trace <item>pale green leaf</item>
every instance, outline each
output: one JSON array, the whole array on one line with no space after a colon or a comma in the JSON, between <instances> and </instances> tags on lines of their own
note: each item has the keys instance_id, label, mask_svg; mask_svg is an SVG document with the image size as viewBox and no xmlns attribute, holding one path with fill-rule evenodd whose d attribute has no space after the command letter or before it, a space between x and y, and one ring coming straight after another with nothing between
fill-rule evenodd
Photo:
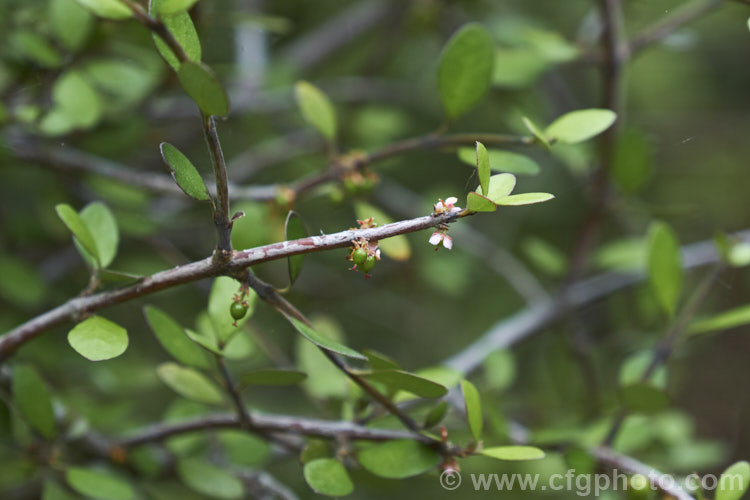
<instances>
[{"instance_id":1,"label":"pale green leaf","mask_svg":"<svg viewBox=\"0 0 750 500\"><path fill-rule=\"evenodd\" d=\"M190 97L197 103L202 112L207 115L225 116L229 111L229 103L227 95L223 87L209 67L199 62L188 61L182 64L178 71L178 78L183 88Z\"/></svg>"},{"instance_id":2,"label":"pale green leaf","mask_svg":"<svg viewBox=\"0 0 750 500\"><path fill-rule=\"evenodd\" d=\"M337 123L335 111L332 104L324 93L318 88L306 81L299 81L295 87L295 92L297 104L304 119L330 141L335 140L337 132Z\"/></svg>"},{"instance_id":3,"label":"pale green leaf","mask_svg":"<svg viewBox=\"0 0 750 500\"><path fill-rule=\"evenodd\" d=\"M216 385L203 374L191 368L183 367L173 362L161 363L157 368L157 373L160 379L173 390L184 397L202 403L219 405L223 403L223 397L221 392Z\"/></svg>"},{"instance_id":4,"label":"pale green leaf","mask_svg":"<svg viewBox=\"0 0 750 500\"><path fill-rule=\"evenodd\" d=\"M524 125L532 134L538 142L542 144L545 147L549 149L550 147L549 139L547 137L541 130L538 126L527 117L525 116L521 118Z\"/></svg>"},{"instance_id":5,"label":"pale green leaf","mask_svg":"<svg viewBox=\"0 0 750 500\"><path fill-rule=\"evenodd\" d=\"M477 141L476 144L476 160L478 177L481 190L477 191L484 194L489 193L490 175L490 162L488 153L486 147L481 143Z\"/></svg>"},{"instance_id":6,"label":"pale green leaf","mask_svg":"<svg viewBox=\"0 0 750 500\"><path fill-rule=\"evenodd\" d=\"M193 164L186 156L171 144L163 142L160 146L161 155L171 174L175 181L185 194L197 200L209 200L209 194L206 186L202 178Z\"/></svg>"},{"instance_id":7,"label":"pale green leaf","mask_svg":"<svg viewBox=\"0 0 750 500\"><path fill-rule=\"evenodd\" d=\"M545 137L569 144L573 144L585 141L601 133L607 129L613 124L617 117L616 113L607 109L587 109L583 110L579 110L564 114L552 122L545 131Z\"/></svg>"},{"instance_id":8,"label":"pale green leaf","mask_svg":"<svg viewBox=\"0 0 750 500\"><path fill-rule=\"evenodd\" d=\"M649 230L648 241L648 279L650 286L662 308L671 316L675 313L682 292L683 282L683 269L679 241L673 230L663 222L653 222Z\"/></svg>"},{"instance_id":9,"label":"pale green leaf","mask_svg":"<svg viewBox=\"0 0 750 500\"><path fill-rule=\"evenodd\" d=\"M524 155L518 153L490 148L487 150L489 157L489 162L491 171L500 172L505 172L517 175L537 175L540 171L539 165L532 159ZM458 149L457 153L460 161L473 167L476 165L476 150L473 148L465 147Z\"/></svg>"},{"instance_id":10,"label":"pale green leaf","mask_svg":"<svg viewBox=\"0 0 750 500\"><path fill-rule=\"evenodd\" d=\"M183 329L173 318L161 310L153 306L146 306L144 309L144 314L149 325L158 340L167 352L171 355L178 361L186 365L199 368L210 368L212 365L205 353L188 338Z\"/></svg>"},{"instance_id":11,"label":"pale green leaf","mask_svg":"<svg viewBox=\"0 0 750 500\"><path fill-rule=\"evenodd\" d=\"M104 471L79 467L72 467L66 470L65 476L67 483L76 491L86 496L99 499L116 500L134 500L136 497L136 493L129 483L119 477Z\"/></svg>"},{"instance_id":12,"label":"pale green leaf","mask_svg":"<svg viewBox=\"0 0 750 500\"><path fill-rule=\"evenodd\" d=\"M497 201L497 204L503 206L516 206L533 204L545 202L554 199L554 195L547 193L524 193L515 195L508 196Z\"/></svg>"},{"instance_id":13,"label":"pale green leaf","mask_svg":"<svg viewBox=\"0 0 750 500\"><path fill-rule=\"evenodd\" d=\"M496 447L485 448L480 452L483 455L501 460L510 461L535 460L541 459L545 457L545 453L541 449L530 446L500 446Z\"/></svg>"},{"instance_id":14,"label":"pale green leaf","mask_svg":"<svg viewBox=\"0 0 750 500\"><path fill-rule=\"evenodd\" d=\"M87 225L79 215L68 204L57 204L55 209L59 217L74 236L80 243L86 251L99 261L97 246L91 233Z\"/></svg>"},{"instance_id":15,"label":"pale green leaf","mask_svg":"<svg viewBox=\"0 0 750 500\"><path fill-rule=\"evenodd\" d=\"M90 34L93 24L93 19L90 13L74 0L50 0L49 7L49 18L52 30L56 38L67 48L71 50L77 50L83 45Z\"/></svg>"},{"instance_id":16,"label":"pale green leaf","mask_svg":"<svg viewBox=\"0 0 750 500\"><path fill-rule=\"evenodd\" d=\"M178 476L182 482L195 491L211 498L230 500L244 498L244 488L242 482L223 467L219 467L208 463L200 459L194 458L186 458L178 461L176 470Z\"/></svg>"},{"instance_id":17,"label":"pale green leaf","mask_svg":"<svg viewBox=\"0 0 750 500\"><path fill-rule=\"evenodd\" d=\"M127 348L129 340L126 330L117 324L99 316L92 316L75 326L68 334L68 341L72 348L86 358L92 361L100 361L114 358L120 356Z\"/></svg>"},{"instance_id":18,"label":"pale green leaf","mask_svg":"<svg viewBox=\"0 0 750 500\"><path fill-rule=\"evenodd\" d=\"M20 30L15 30L9 38L10 44L10 49L20 56L44 68L56 68L62 65L64 59L55 47L44 37L39 34L32 31Z\"/></svg>"},{"instance_id":19,"label":"pale green leaf","mask_svg":"<svg viewBox=\"0 0 750 500\"><path fill-rule=\"evenodd\" d=\"M13 366L11 388L16 407L23 418L37 431L48 440L56 435L56 426L50 393L44 381L35 369L30 365L23 365Z\"/></svg>"},{"instance_id":20,"label":"pale green leaf","mask_svg":"<svg viewBox=\"0 0 750 500\"><path fill-rule=\"evenodd\" d=\"M324 495L335 497L341 497L351 494L354 490L354 486L344 466L338 460L331 458L320 458L308 462L304 465L303 474L306 482L315 492Z\"/></svg>"},{"instance_id":21,"label":"pale green leaf","mask_svg":"<svg viewBox=\"0 0 750 500\"><path fill-rule=\"evenodd\" d=\"M489 189L486 193L482 190L481 186L477 188L477 192L485 196L497 204L501 200L507 198L513 190L516 184L516 179L514 175L509 173L502 173L491 176L489 180Z\"/></svg>"},{"instance_id":22,"label":"pale green leaf","mask_svg":"<svg viewBox=\"0 0 750 500\"><path fill-rule=\"evenodd\" d=\"M126 19L132 17L133 13L126 5L118 0L75 0L81 5L96 15L107 19L118 20Z\"/></svg>"},{"instance_id":23,"label":"pale green leaf","mask_svg":"<svg viewBox=\"0 0 750 500\"><path fill-rule=\"evenodd\" d=\"M746 305L728 310L710 317L695 320L690 326L687 333L692 335L735 328L739 326L750 324L750 305Z\"/></svg>"},{"instance_id":24,"label":"pale green leaf","mask_svg":"<svg viewBox=\"0 0 750 500\"><path fill-rule=\"evenodd\" d=\"M452 120L467 112L479 102L490 86L494 61L494 45L491 37L487 30L477 23L471 23L464 26L455 33L447 43L441 54L438 71L438 85L440 94L447 118Z\"/></svg>"},{"instance_id":25,"label":"pale green leaf","mask_svg":"<svg viewBox=\"0 0 750 500\"><path fill-rule=\"evenodd\" d=\"M740 500L750 485L750 464L746 461L739 461L727 468L721 475L716 489L715 500Z\"/></svg>"},{"instance_id":26,"label":"pale green leaf","mask_svg":"<svg viewBox=\"0 0 750 500\"><path fill-rule=\"evenodd\" d=\"M119 233L117 223L115 217L106 205L100 202L95 202L86 206L80 213L80 217L88 228L94 240L100 264L102 268L108 267L114 259L117 252L119 241Z\"/></svg>"},{"instance_id":27,"label":"pale green leaf","mask_svg":"<svg viewBox=\"0 0 750 500\"><path fill-rule=\"evenodd\" d=\"M98 122L102 115L104 106L99 95L91 85L82 75L79 71L66 71L56 79L52 91L52 97L58 111L62 113L74 126L82 128L90 128Z\"/></svg>"},{"instance_id":28,"label":"pale green leaf","mask_svg":"<svg viewBox=\"0 0 750 500\"><path fill-rule=\"evenodd\" d=\"M286 318L290 321L297 331L310 341L322 348L328 351L332 352L355 359L366 360L367 358L358 352L323 335L304 323L293 317L286 315Z\"/></svg>"},{"instance_id":29,"label":"pale green leaf","mask_svg":"<svg viewBox=\"0 0 750 500\"><path fill-rule=\"evenodd\" d=\"M470 192L467 196L467 209L471 211L478 212L493 212L496 210L497 206L492 200L475 192Z\"/></svg>"},{"instance_id":30,"label":"pale green leaf","mask_svg":"<svg viewBox=\"0 0 750 500\"><path fill-rule=\"evenodd\" d=\"M418 475L436 467L440 461L441 457L437 451L421 443L411 440L396 440L385 443L367 446L362 448L358 455L358 460L363 467L374 475L387 478L402 479Z\"/></svg>"},{"instance_id":31,"label":"pale green leaf","mask_svg":"<svg viewBox=\"0 0 750 500\"><path fill-rule=\"evenodd\" d=\"M483 416L480 396L478 391L472 383L466 380L461 380L461 387L464 400L467 418L471 432L475 442L480 441L482 433L483 423Z\"/></svg>"}]
</instances>

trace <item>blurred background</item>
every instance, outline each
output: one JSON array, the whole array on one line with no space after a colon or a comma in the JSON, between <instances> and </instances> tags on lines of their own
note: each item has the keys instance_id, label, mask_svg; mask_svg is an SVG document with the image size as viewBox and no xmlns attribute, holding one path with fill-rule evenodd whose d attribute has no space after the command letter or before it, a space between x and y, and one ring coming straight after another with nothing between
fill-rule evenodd
<instances>
[{"instance_id":1,"label":"blurred background","mask_svg":"<svg viewBox=\"0 0 750 500\"><path fill-rule=\"evenodd\" d=\"M592 209L604 210L599 237L577 278L614 270L636 270L643 266L644 237L651 220L666 220L686 244L750 227L747 199L750 120L748 6L714 1L697 19L642 47L622 71L623 106L619 114L620 139L611 166L611 191L604 209L592 202L592 178L600 163L597 140L574 146L514 148L539 164L539 175L518 176L518 192L547 191L557 196L552 202L462 220L453 230L454 250L434 252L426 232L407 235L412 254L407 261L382 260L369 280L348 270L345 249L311 254L288 299L356 349L370 348L388 355L410 371L434 367L475 340L502 319L557 290L570 278L570 264L581 230ZM570 110L602 106L600 20L596 3L589 0L547 1L331 0L201 1L191 10L206 61L229 91L231 114L217 124L233 183L245 187L291 182L327 168L325 144L303 120L294 101L294 82L306 79L323 89L335 105L340 125L340 151L369 150L436 130L443 121L435 76L440 50L454 31L466 22L479 21L493 36L498 52L492 89L472 112L453 123L450 131L525 134L521 115L543 124ZM100 199L113 210L120 228L120 248L112 270L144 275L208 256L216 242L209 207L174 193L152 192L136 180L168 174L157 149L162 140L179 147L208 179L211 171L196 106L185 96L173 72L154 49L150 34L137 23L97 20L70 0L0 0L0 229L0 331L6 331L79 293L88 283L88 271L53 208L60 202L78 208ZM617 389L623 363L655 345L667 326L646 286L637 285L574 312L507 351L498 351L472 376L483 395L488 427L485 442L507 443L510 420L531 428L534 444L553 449L558 442L597 443L617 410ZM668 473L719 472L731 461L750 456L748 331L746 327L681 342L665 374L672 407L656 415L630 415L614 447ZM22 348L14 359L34 362L61 403L99 432L116 435L145 424L206 411L175 397L156 377L154 366L169 358L150 332L140 309L154 303L191 328L207 301L209 281L186 285L105 310L102 314L129 329L129 351L115 360L91 365L68 347L63 326ZM334 182L299 198L296 207L311 234L331 233L356 225L355 203L369 202L395 220L427 214L438 197L458 196L460 206L478 181L451 149L406 154L371 167L374 187L354 190ZM304 387L249 391L246 396L252 407L264 411L338 419L349 412L347 383L270 308L259 302L233 368L243 369L290 361L311 374ZM230 208L247 213L234 227L234 248L248 248L284 239L285 205L239 199ZM405 481L389 481L355 469L356 498L457 497L439 488L436 473ZM304 483L297 460L272 460L265 446L252 439L238 447L238 464L266 468L303 498L315 496ZM629 40L683 10L687 2L668 0L624 1L622 23ZM461 463L465 472L565 472L579 455L552 452L543 461L517 466L475 457ZM742 305L748 300L749 273L740 269L724 273L701 312L706 314ZM57 112L55 82L74 71L88 79L93 90L81 108ZM10 491L38 473L8 445L0 450L0 491ZM169 444L179 451L205 449L232 436L190 436ZM258 276L280 287L287 285L285 261L255 267ZM175 483L153 488L155 498L193 495ZM469 439L458 412L447 417L453 440ZM104 167L135 175L134 183L91 172ZM685 290L693 289L701 271L689 272ZM527 496L554 497L553 492L529 492Z\"/></svg>"}]
</instances>

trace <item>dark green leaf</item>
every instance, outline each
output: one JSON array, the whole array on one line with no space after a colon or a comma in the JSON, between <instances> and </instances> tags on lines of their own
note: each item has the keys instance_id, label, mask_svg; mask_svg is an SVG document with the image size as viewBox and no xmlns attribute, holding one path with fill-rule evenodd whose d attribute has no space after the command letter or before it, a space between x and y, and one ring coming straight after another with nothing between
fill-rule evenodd
<instances>
[{"instance_id":1,"label":"dark green leaf","mask_svg":"<svg viewBox=\"0 0 750 500\"><path fill-rule=\"evenodd\" d=\"M86 225L94 240L101 267L105 268L110 265L116 255L119 242L119 233L117 223L114 216L107 206L100 202L95 202L86 206L80 213L80 217Z\"/></svg>"},{"instance_id":2,"label":"dark green leaf","mask_svg":"<svg viewBox=\"0 0 750 500\"><path fill-rule=\"evenodd\" d=\"M285 224L285 232L287 240L292 240L304 238L308 236L308 233L301 219L297 213L293 211L289 211ZM288 257L288 272L290 283L290 287L294 284L301 271L304 258L303 254Z\"/></svg>"},{"instance_id":3,"label":"dark green leaf","mask_svg":"<svg viewBox=\"0 0 750 500\"><path fill-rule=\"evenodd\" d=\"M476 152L477 172L481 190L477 191L484 194L489 192L490 176L490 162L487 150L483 144L477 141L476 144Z\"/></svg>"},{"instance_id":4,"label":"dark green leaf","mask_svg":"<svg viewBox=\"0 0 750 500\"><path fill-rule=\"evenodd\" d=\"M185 11L191 8L198 0L160 0L158 3L158 8L157 12L161 15L166 15L173 14L179 12Z\"/></svg>"},{"instance_id":5,"label":"dark green leaf","mask_svg":"<svg viewBox=\"0 0 750 500\"><path fill-rule=\"evenodd\" d=\"M48 40L39 34L32 31L18 30L13 32L10 38L10 46L17 55L29 60L42 67L49 68L56 68L62 65L63 59L59 52L52 46Z\"/></svg>"},{"instance_id":6,"label":"dark green leaf","mask_svg":"<svg viewBox=\"0 0 750 500\"><path fill-rule=\"evenodd\" d=\"M478 212L494 212L497 207L495 203L490 199L475 192L470 192L467 196L467 209L471 211Z\"/></svg>"},{"instance_id":7,"label":"dark green leaf","mask_svg":"<svg viewBox=\"0 0 750 500\"><path fill-rule=\"evenodd\" d=\"M278 386L299 384L307 378L306 374L302 372L294 370L272 369L264 369L243 374L240 380L244 386L258 385L267 386Z\"/></svg>"},{"instance_id":8,"label":"dark green leaf","mask_svg":"<svg viewBox=\"0 0 750 500\"><path fill-rule=\"evenodd\" d=\"M628 410L634 413L654 414L667 408L669 404L669 400L666 394L660 389L649 383L638 382L629 385L622 388L620 394L623 405Z\"/></svg>"},{"instance_id":9,"label":"dark green leaf","mask_svg":"<svg viewBox=\"0 0 750 500\"><path fill-rule=\"evenodd\" d=\"M209 200L209 194L206 186L202 178L195 167L189 159L176 148L168 143L161 143L160 150L163 160L168 167L173 178L185 194L197 200Z\"/></svg>"},{"instance_id":10,"label":"dark green leaf","mask_svg":"<svg viewBox=\"0 0 750 500\"><path fill-rule=\"evenodd\" d=\"M400 366L393 360L383 354L370 349L366 349L361 352L368 358L369 363L373 370L399 370Z\"/></svg>"},{"instance_id":11,"label":"dark green leaf","mask_svg":"<svg viewBox=\"0 0 750 500\"><path fill-rule=\"evenodd\" d=\"M373 474L381 477L399 479L415 476L432 469L437 466L441 458L440 454L432 448L412 440L396 440L381 444L375 444L362 448L358 455L358 460L363 467Z\"/></svg>"},{"instance_id":12,"label":"dark green leaf","mask_svg":"<svg viewBox=\"0 0 750 500\"><path fill-rule=\"evenodd\" d=\"M120 356L128 347L128 336L126 330L120 326L100 316L92 316L75 326L68 334L68 341L72 348L86 358L92 361L98 361L110 359Z\"/></svg>"},{"instance_id":13,"label":"dark green leaf","mask_svg":"<svg viewBox=\"0 0 750 500\"><path fill-rule=\"evenodd\" d=\"M497 204L503 206L516 206L533 204L545 202L554 199L554 195L547 193L524 193L515 195L508 196L497 201Z\"/></svg>"},{"instance_id":14,"label":"dark green leaf","mask_svg":"<svg viewBox=\"0 0 750 500\"><path fill-rule=\"evenodd\" d=\"M490 85L492 75L494 59L494 45L491 37L485 28L478 24L472 23L464 26L453 35L444 48L440 57L438 72L438 83L440 94L447 117L452 120L464 114L477 104L486 92Z\"/></svg>"},{"instance_id":15,"label":"dark green leaf","mask_svg":"<svg viewBox=\"0 0 750 500\"><path fill-rule=\"evenodd\" d=\"M132 17L133 13L126 5L118 0L75 0L81 5L96 15L107 19L118 20L126 19Z\"/></svg>"},{"instance_id":16,"label":"dark green leaf","mask_svg":"<svg viewBox=\"0 0 750 500\"><path fill-rule=\"evenodd\" d=\"M612 174L620 188L627 192L635 192L645 184L652 175L652 158L653 154L651 146L644 134L639 129L629 128L618 136L612 167Z\"/></svg>"},{"instance_id":17,"label":"dark green leaf","mask_svg":"<svg viewBox=\"0 0 750 500\"><path fill-rule=\"evenodd\" d=\"M746 461L739 461L727 468L722 474L716 489L715 500L740 500L750 485L750 464Z\"/></svg>"},{"instance_id":18,"label":"dark green leaf","mask_svg":"<svg viewBox=\"0 0 750 500\"><path fill-rule=\"evenodd\" d=\"M354 490L354 486L344 466L339 461L332 458L321 458L310 461L304 465L303 473L305 480L310 487L317 493L334 497L341 497L351 494Z\"/></svg>"},{"instance_id":19,"label":"dark green leaf","mask_svg":"<svg viewBox=\"0 0 750 500\"><path fill-rule=\"evenodd\" d=\"M193 369L181 366L175 363L167 362L158 366L157 373L160 379L173 390L184 397L202 403L219 405L223 403L223 397L221 392L216 385L201 373Z\"/></svg>"},{"instance_id":20,"label":"dark green leaf","mask_svg":"<svg viewBox=\"0 0 750 500\"><path fill-rule=\"evenodd\" d=\"M432 408L425 418L423 426L426 429L433 427L441 422L445 416L447 412L449 406L446 401L442 401Z\"/></svg>"},{"instance_id":21,"label":"dark green leaf","mask_svg":"<svg viewBox=\"0 0 750 500\"><path fill-rule=\"evenodd\" d=\"M481 454L483 455L501 460L510 461L533 460L541 459L545 457L545 453L541 450L537 448L529 446L500 446L482 449Z\"/></svg>"},{"instance_id":22,"label":"dark green leaf","mask_svg":"<svg viewBox=\"0 0 750 500\"><path fill-rule=\"evenodd\" d=\"M15 305L23 307L34 306L40 303L45 297L47 293L47 287L35 268L23 261L7 255L0 255L0 297Z\"/></svg>"},{"instance_id":23,"label":"dark green leaf","mask_svg":"<svg viewBox=\"0 0 750 500\"><path fill-rule=\"evenodd\" d=\"M447 393L447 388L430 380L405 371L404 370L379 370L365 374L365 378L384 384L390 391L394 391L402 390L424 398L439 398L443 396Z\"/></svg>"},{"instance_id":24,"label":"dark green leaf","mask_svg":"<svg viewBox=\"0 0 750 500\"><path fill-rule=\"evenodd\" d=\"M12 392L17 409L30 425L48 440L56 435L56 426L50 394L44 381L33 367L29 365L15 365L12 371Z\"/></svg>"},{"instance_id":25,"label":"dark green leaf","mask_svg":"<svg viewBox=\"0 0 750 500\"><path fill-rule=\"evenodd\" d=\"M183 11L168 15L163 15L162 20L165 25L185 52L190 61L200 62L202 57L202 50L196 29L192 20L188 12ZM157 35L154 34L152 36L157 49L164 59L175 71L179 70L181 64L179 60L166 43ZM161 0L151 0L150 5L152 12L158 10Z\"/></svg>"},{"instance_id":26,"label":"dark green leaf","mask_svg":"<svg viewBox=\"0 0 750 500\"><path fill-rule=\"evenodd\" d=\"M675 233L668 225L662 222L653 222L649 230L648 241L648 273L649 283L661 307L671 316L675 313L682 292L683 282L683 273L682 260L679 242Z\"/></svg>"},{"instance_id":27,"label":"dark green leaf","mask_svg":"<svg viewBox=\"0 0 750 500\"><path fill-rule=\"evenodd\" d=\"M540 171L539 165L532 159L524 155L508 151L493 149L487 149L491 171L501 172L505 172L517 175L537 175ZM458 150L458 159L472 167L476 165L476 152L474 148L465 147Z\"/></svg>"},{"instance_id":28,"label":"dark green leaf","mask_svg":"<svg viewBox=\"0 0 750 500\"><path fill-rule=\"evenodd\" d=\"M229 500L243 498L244 494L244 488L242 482L223 468L215 466L196 458L180 459L177 465L177 473L182 482L195 491L211 498L227 499Z\"/></svg>"},{"instance_id":29,"label":"dark green leaf","mask_svg":"<svg viewBox=\"0 0 750 500\"><path fill-rule=\"evenodd\" d=\"M302 81L296 84L295 91L297 104L305 120L322 134L326 138L331 141L335 140L337 132L337 124L335 110L325 94L319 89L308 82Z\"/></svg>"},{"instance_id":30,"label":"dark green leaf","mask_svg":"<svg viewBox=\"0 0 750 500\"><path fill-rule=\"evenodd\" d=\"M79 215L69 205L63 204L58 204L55 208L58 215L73 235L81 244L85 250L95 257L97 261L99 260L97 246L91 233L87 225Z\"/></svg>"},{"instance_id":31,"label":"dark green leaf","mask_svg":"<svg viewBox=\"0 0 750 500\"><path fill-rule=\"evenodd\" d=\"M207 115L225 116L229 111L229 102L226 92L209 67L199 62L188 61L182 64L178 71L178 78L183 88L190 97L197 103L202 112Z\"/></svg>"},{"instance_id":32,"label":"dark green leaf","mask_svg":"<svg viewBox=\"0 0 750 500\"><path fill-rule=\"evenodd\" d=\"M135 500L136 494L132 487L124 480L108 472L80 467L72 467L67 470L65 475L67 483L77 492L87 496L99 499L116 500Z\"/></svg>"},{"instance_id":33,"label":"dark green leaf","mask_svg":"<svg viewBox=\"0 0 750 500\"><path fill-rule=\"evenodd\" d=\"M310 341L322 348L329 351L355 359L366 360L364 356L356 351L341 344L317 332L311 327L291 316L286 316L286 317L298 331L301 334Z\"/></svg>"},{"instance_id":34,"label":"dark green leaf","mask_svg":"<svg viewBox=\"0 0 750 500\"><path fill-rule=\"evenodd\" d=\"M607 129L613 124L617 117L616 113L607 109L587 109L575 111L562 115L551 123L545 131L545 136L567 144L573 144L585 141L601 133Z\"/></svg>"},{"instance_id":35,"label":"dark green leaf","mask_svg":"<svg viewBox=\"0 0 750 500\"><path fill-rule=\"evenodd\" d=\"M483 415L480 396L478 391L472 383L466 380L461 380L461 387L464 400L468 423L475 442L479 442L481 438L483 425Z\"/></svg>"},{"instance_id":36,"label":"dark green leaf","mask_svg":"<svg viewBox=\"0 0 750 500\"><path fill-rule=\"evenodd\" d=\"M153 332L166 351L178 361L186 365L199 368L210 368L212 364L204 352L187 337L182 327L170 316L161 310L153 306L145 306L144 313L147 321Z\"/></svg>"}]
</instances>

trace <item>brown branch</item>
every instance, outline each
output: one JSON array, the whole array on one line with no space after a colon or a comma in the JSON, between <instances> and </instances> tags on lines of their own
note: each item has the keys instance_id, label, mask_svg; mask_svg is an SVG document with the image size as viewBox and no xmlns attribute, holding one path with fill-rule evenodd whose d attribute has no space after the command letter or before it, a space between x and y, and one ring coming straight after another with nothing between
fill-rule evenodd
<instances>
[{"instance_id":1,"label":"brown branch","mask_svg":"<svg viewBox=\"0 0 750 500\"><path fill-rule=\"evenodd\" d=\"M460 215L445 215L438 216L431 215L368 229L349 230L327 235L315 236L267 245L233 253L229 261L225 263L215 263L212 258L208 258L151 275L143 278L133 285L84 297L74 298L55 308L22 324L0 337L0 363L22 345L48 330L71 320L75 320L102 308L117 304L182 284L206 278L233 273L253 265L300 254L309 253L345 247L361 238L374 241L435 227L441 224L455 221Z\"/></svg>"}]
</instances>

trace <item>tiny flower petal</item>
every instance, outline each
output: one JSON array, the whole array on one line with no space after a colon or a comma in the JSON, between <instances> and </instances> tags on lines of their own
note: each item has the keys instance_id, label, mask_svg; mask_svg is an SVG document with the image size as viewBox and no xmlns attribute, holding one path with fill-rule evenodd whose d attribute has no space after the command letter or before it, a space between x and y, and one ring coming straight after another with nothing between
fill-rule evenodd
<instances>
[{"instance_id":1,"label":"tiny flower petal","mask_svg":"<svg viewBox=\"0 0 750 500\"><path fill-rule=\"evenodd\" d=\"M451 214L461 212L463 209L461 207L457 207L453 206L455 207L450 208L449 213Z\"/></svg>"},{"instance_id":2,"label":"tiny flower petal","mask_svg":"<svg viewBox=\"0 0 750 500\"><path fill-rule=\"evenodd\" d=\"M442 233L438 232L434 232L431 236L429 240L429 243L433 245L438 245L443 239L445 235Z\"/></svg>"},{"instance_id":3,"label":"tiny flower petal","mask_svg":"<svg viewBox=\"0 0 750 500\"><path fill-rule=\"evenodd\" d=\"M445 205L449 206L449 207L456 203L458 201L456 197L450 197L445 200Z\"/></svg>"},{"instance_id":4,"label":"tiny flower petal","mask_svg":"<svg viewBox=\"0 0 750 500\"><path fill-rule=\"evenodd\" d=\"M444 247L449 250L452 249L453 243L453 241L451 237L446 234L443 238L442 242Z\"/></svg>"}]
</instances>

